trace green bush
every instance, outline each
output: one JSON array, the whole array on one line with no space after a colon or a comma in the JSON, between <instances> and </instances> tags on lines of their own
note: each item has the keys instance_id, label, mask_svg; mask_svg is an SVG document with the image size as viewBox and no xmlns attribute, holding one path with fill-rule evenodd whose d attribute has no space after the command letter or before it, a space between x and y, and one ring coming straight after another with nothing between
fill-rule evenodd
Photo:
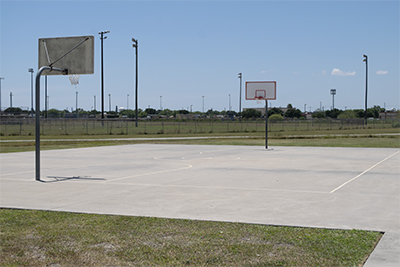
<instances>
[{"instance_id":1,"label":"green bush","mask_svg":"<svg viewBox=\"0 0 400 267\"><path fill-rule=\"evenodd\" d=\"M270 116L269 115L269 120L274 121L279 121L283 120L283 116L279 114L274 114Z\"/></svg>"}]
</instances>

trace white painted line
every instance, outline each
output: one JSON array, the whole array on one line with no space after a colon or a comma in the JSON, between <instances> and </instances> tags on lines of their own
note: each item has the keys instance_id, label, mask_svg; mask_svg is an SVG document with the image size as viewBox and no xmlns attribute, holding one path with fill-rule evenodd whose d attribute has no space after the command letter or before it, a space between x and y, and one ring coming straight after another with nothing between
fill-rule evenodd
<instances>
[{"instance_id":1,"label":"white painted line","mask_svg":"<svg viewBox=\"0 0 400 267\"><path fill-rule=\"evenodd\" d=\"M122 185L133 186L154 187L166 187L185 188L206 189L228 190L252 191L260 191L281 192L300 193L304 193L311 194L309 193L318 194L329 194L329 192L323 191L313 191L301 190L279 189L258 188L240 187L232 187L216 186L212 186L190 185L168 184L155 184L135 183L119 182L116 184ZM119 179L114 179L117 180ZM113 181L115 180L110 180Z\"/></svg>"},{"instance_id":2,"label":"white painted line","mask_svg":"<svg viewBox=\"0 0 400 267\"><path fill-rule=\"evenodd\" d=\"M353 178L344 183L330 192L331 193L333 193L344 186L356 179L363 175L375 167L392 157L400 152L400 151L398 151L393 154L382 160L366 170L361 173Z\"/></svg>"},{"instance_id":3,"label":"white painted line","mask_svg":"<svg viewBox=\"0 0 400 267\"><path fill-rule=\"evenodd\" d=\"M155 172L152 172L135 175L122 177L108 180L101 183L115 182L113 181L116 181L131 178L145 176L149 175L165 173L177 171L188 169L192 168L192 165L188 164L188 166L175 169L159 171Z\"/></svg>"}]
</instances>

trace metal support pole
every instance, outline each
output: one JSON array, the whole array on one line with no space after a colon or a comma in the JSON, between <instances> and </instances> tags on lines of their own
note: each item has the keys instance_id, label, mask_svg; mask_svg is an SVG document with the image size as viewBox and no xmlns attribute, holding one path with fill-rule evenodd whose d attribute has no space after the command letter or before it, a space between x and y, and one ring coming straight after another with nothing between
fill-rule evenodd
<instances>
[{"instance_id":1,"label":"metal support pole","mask_svg":"<svg viewBox=\"0 0 400 267\"><path fill-rule=\"evenodd\" d=\"M138 127L138 40L133 38L132 37L132 41L135 43L132 45L135 49L136 61L135 77L136 75L135 82L135 127Z\"/></svg>"},{"instance_id":2,"label":"metal support pole","mask_svg":"<svg viewBox=\"0 0 400 267\"><path fill-rule=\"evenodd\" d=\"M103 56L103 36L104 32L101 32L101 113L101 118L104 119L104 73Z\"/></svg>"},{"instance_id":3,"label":"metal support pole","mask_svg":"<svg viewBox=\"0 0 400 267\"><path fill-rule=\"evenodd\" d=\"M367 100L368 84L368 59L367 55L362 55L364 56L364 60L363 60L366 64L366 74L365 91L365 125L367 125Z\"/></svg>"},{"instance_id":4,"label":"metal support pole","mask_svg":"<svg viewBox=\"0 0 400 267\"><path fill-rule=\"evenodd\" d=\"M35 98L35 174L36 180L40 181L40 81L41 73L45 70L59 71L64 72L64 70L56 68L51 68L47 66L42 66L38 71L36 75L36 79Z\"/></svg>"},{"instance_id":5,"label":"metal support pole","mask_svg":"<svg viewBox=\"0 0 400 267\"><path fill-rule=\"evenodd\" d=\"M265 123L265 136L266 134L265 141L265 148L268 149L268 102L269 101L265 100L266 105L265 106L265 118L266 116Z\"/></svg>"},{"instance_id":6,"label":"metal support pole","mask_svg":"<svg viewBox=\"0 0 400 267\"><path fill-rule=\"evenodd\" d=\"M44 115L46 119L47 117L47 112L48 108L47 103L47 74L45 77L45 113Z\"/></svg>"},{"instance_id":7,"label":"metal support pole","mask_svg":"<svg viewBox=\"0 0 400 267\"><path fill-rule=\"evenodd\" d=\"M242 73L238 73L239 76L238 77L240 80L240 87L239 102L239 116L241 116L241 111L242 113L241 107L242 91Z\"/></svg>"}]
</instances>

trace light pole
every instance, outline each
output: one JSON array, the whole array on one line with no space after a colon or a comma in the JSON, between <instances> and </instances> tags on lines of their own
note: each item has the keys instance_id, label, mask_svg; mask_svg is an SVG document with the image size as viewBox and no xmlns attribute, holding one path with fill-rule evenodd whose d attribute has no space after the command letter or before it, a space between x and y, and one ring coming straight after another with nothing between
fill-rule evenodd
<instances>
[{"instance_id":1,"label":"light pole","mask_svg":"<svg viewBox=\"0 0 400 267\"><path fill-rule=\"evenodd\" d=\"M330 93L332 96L332 110L336 109L334 107L334 96L336 93L336 89L332 89L331 88Z\"/></svg>"},{"instance_id":2,"label":"light pole","mask_svg":"<svg viewBox=\"0 0 400 267\"><path fill-rule=\"evenodd\" d=\"M129 107L129 94L127 94L127 108L126 108L128 111Z\"/></svg>"},{"instance_id":3,"label":"light pole","mask_svg":"<svg viewBox=\"0 0 400 267\"><path fill-rule=\"evenodd\" d=\"M96 110L96 95L94 95L94 110Z\"/></svg>"},{"instance_id":4,"label":"light pole","mask_svg":"<svg viewBox=\"0 0 400 267\"><path fill-rule=\"evenodd\" d=\"M106 34L110 32L111 31L101 31L100 33L99 31L101 42L101 99L102 113L101 118L104 119L104 73L103 56L103 40L107 38L108 37L103 35Z\"/></svg>"},{"instance_id":5,"label":"light pole","mask_svg":"<svg viewBox=\"0 0 400 267\"><path fill-rule=\"evenodd\" d=\"M364 57L363 62L367 63L366 64L366 74L365 91L365 121L365 125L367 125L367 100L368 84L368 59L367 55L364 54L363 57Z\"/></svg>"},{"instance_id":6,"label":"light pole","mask_svg":"<svg viewBox=\"0 0 400 267\"><path fill-rule=\"evenodd\" d=\"M231 109L231 96L232 95L228 94L229 102L229 107L228 105L229 108L228 113Z\"/></svg>"},{"instance_id":7,"label":"light pole","mask_svg":"<svg viewBox=\"0 0 400 267\"><path fill-rule=\"evenodd\" d=\"M162 96L160 96L160 109L162 112L163 107L162 109Z\"/></svg>"},{"instance_id":8,"label":"light pole","mask_svg":"<svg viewBox=\"0 0 400 267\"><path fill-rule=\"evenodd\" d=\"M1 112L1 80L5 79L2 77L0 77L0 114Z\"/></svg>"},{"instance_id":9,"label":"light pole","mask_svg":"<svg viewBox=\"0 0 400 267\"><path fill-rule=\"evenodd\" d=\"M76 91L76 116L78 119L78 91Z\"/></svg>"},{"instance_id":10,"label":"light pole","mask_svg":"<svg viewBox=\"0 0 400 267\"><path fill-rule=\"evenodd\" d=\"M239 102L239 116L241 116L241 101L242 85L242 73L238 73L238 77L240 80L240 87Z\"/></svg>"},{"instance_id":11,"label":"light pole","mask_svg":"<svg viewBox=\"0 0 400 267\"><path fill-rule=\"evenodd\" d=\"M108 94L109 98L109 112L111 112L111 94Z\"/></svg>"},{"instance_id":12,"label":"light pole","mask_svg":"<svg viewBox=\"0 0 400 267\"><path fill-rule=\"evenodd\" d=\"M12 97L13 95L11 91L10 93L10 107L12 108L13 107L12 102Z\"/></svg>"},{"instance_id":13,"label":"light pole","mask_svg":"<svg viewBox=\"0 0 400 267\"><path fill-rule=\"evenodd\" d=\"M33 75L34 71L33 68L29 68L28 71L29 72L31 73L31 117L33 117Z\"/></svg>"},{"instance_id":14,"label":"light pole","mask_svg":"<svg viewBox=\"0 0 400 267\"><path fill-rule=\"evenodd\" d=\"M132 45L135 49L136 60L136 64L135 71L136 71L135 78L135 127L138 127L138 40L133 38L132 39L133 43Z\"/></svg>"},{"instance_id":15,"label":"light pole","mask_svg":"<svg viewBox=\"0 0 400 267\"><path fill-rule=\"evenodd\" d=\"M202 111L204 114L204 96L202 96Z\"/></svg>"}]
</instances>

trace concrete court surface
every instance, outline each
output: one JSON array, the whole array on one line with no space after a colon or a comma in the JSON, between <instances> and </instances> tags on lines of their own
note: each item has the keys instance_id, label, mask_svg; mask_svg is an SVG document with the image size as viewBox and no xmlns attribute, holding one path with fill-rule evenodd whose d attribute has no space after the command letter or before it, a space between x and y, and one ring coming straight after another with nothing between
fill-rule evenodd
<instances>
[{"instance_id":1,"label":"concrete court surface","mask_svg":"<svg viewBox=\"0 0 400 267\"><path fill-rule=\"evenodd\" d=\"M41 151L41 181L35 181L35 163L34 152L0 154L1 173L0 186L0 207L94 213L242 222L277 225L372 230L386 233L364 266L400 266L400 150L384 148L331 148L309 147L273 147L269 150L254 146L218 146L138 144L132 145Z\"/></svg>"}]
</instances>

